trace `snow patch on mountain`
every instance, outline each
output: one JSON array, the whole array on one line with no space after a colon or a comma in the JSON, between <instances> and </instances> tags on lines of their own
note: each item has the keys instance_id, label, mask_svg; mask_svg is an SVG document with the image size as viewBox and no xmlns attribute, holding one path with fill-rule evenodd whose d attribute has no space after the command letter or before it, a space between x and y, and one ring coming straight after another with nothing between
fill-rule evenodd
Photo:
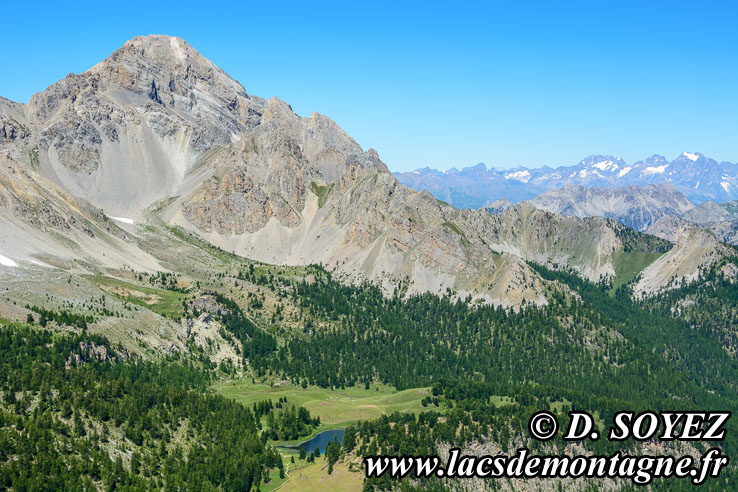
<instances>
[{"instance_id":1,"label":"snow patch on mountain","mask_svg":"<svg viewBox=\"0 0 738 492\"><path fill-rule=\"evenodd\" d=\"M618 172L617 177L618 175L618 178L622 177L632 170L632 166L627 166Z\"/></svg>"},{"instance_id":2,"label":"snow patch on mountain","mask_svg":"<svg viewBox=\"0 0 738 492\"><path fill-rule=\"evenodd\" d=\"M505 174L505 179L512 179L523 183L527 183L530 179L531 175L529 171L525 170L523 171L518 171L511 173Z\"/></svg>"},{"instance_id":3,"label":"snow patch on mountain","mask_svg":"<svg viewBox=\"0 0 738 492\"><path fill-rule=\"evenodd\" d=\"M658 166L650 166L645 168L643 172L644 175L657 174L659 174L664 173L668 165L669 164L664 164L666 165Z\"/></svg>"},{"instance_id":4,"label":"snow patch on mountain","mask_svg":"<svg viewBox=\"0 0 738 492\"><path fill-rule=\"evenodd\" d=\"M619 166L614 162L609 160L593 164L592 166L602 171L615 170L617 170Z\"/></svg>"},{"instance_id":5,"label":"snow patch on mountain","mask_svg":"<svg viewBox=\"0 0 738 492\"><path fill-rule=\"evenodd\" d=\"M18 265L16 262L9 258L2 255L0 255L0 265L8 267L17 267Z\"/></svg>"},{"instance_id":6,"label":"snow patch on mountain","mask_svg":"<svg viewBox=\"0 0 738 492\"><path fill-rule=\"evenodd\" d=\"M134 225L135 223L133 219L123 217L119 217L109 216L113 220L127 224Z\"/></svg>"}]
</instances>

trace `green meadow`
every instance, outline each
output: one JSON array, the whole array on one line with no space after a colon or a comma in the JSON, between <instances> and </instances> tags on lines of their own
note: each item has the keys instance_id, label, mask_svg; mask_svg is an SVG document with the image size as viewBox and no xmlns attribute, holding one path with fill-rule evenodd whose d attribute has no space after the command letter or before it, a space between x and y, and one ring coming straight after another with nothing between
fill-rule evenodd
<instances>
[{"instance_id":1,"label":"green meadow","mask_svg":"<svg viewBox=\"0 0 738 492\"><path fill-rule=\"evenodd\" d=\"M361 420L376 419L382 415L397 412L411 412L416 413L433 408L421 406L421 400L430 394L430 388L416 388L399 391L390 386L379 384L372 384L368 390L358 386L341 389L330 389L311 386L304 388L290 384L268 384L254 383L245 378L232 381L216 383L215 387L216 391L248 407L259 401L270 399L275 402L286 396L288 404L303 406L314 416L319 416L321 420L321 430L338 427Z\"/></svg>"}]
</instances>

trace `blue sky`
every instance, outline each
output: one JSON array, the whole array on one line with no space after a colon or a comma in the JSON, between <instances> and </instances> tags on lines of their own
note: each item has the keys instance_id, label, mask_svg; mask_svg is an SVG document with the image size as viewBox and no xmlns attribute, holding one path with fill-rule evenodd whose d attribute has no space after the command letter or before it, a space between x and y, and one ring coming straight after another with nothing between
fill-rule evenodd
<instances>
[{"instance_id":1,"label":"blue sky","mask_svg":"<svg viewBox=\"0 0 738 492\"><path fill-rule=\"evenodd\" d=\"M249 93L265 97L276 96L288 102L301 116L316 111L331 117L365 148L374 147L392 170L408 170L427 165L442 169L472 165L481 161L496 167L573 164L590 153L614 154L632 162L657 152L671 158L684 151L700 151L719 160L738 162L738 7L735 2L613 1L569 2L315 2L168 2L159 0L142 2L6 2L0 18L0 96L23 102L69 72L80 73L103 59L134 35L160 33L180 36L243 84Z\"/></svg>"}]
</instances>

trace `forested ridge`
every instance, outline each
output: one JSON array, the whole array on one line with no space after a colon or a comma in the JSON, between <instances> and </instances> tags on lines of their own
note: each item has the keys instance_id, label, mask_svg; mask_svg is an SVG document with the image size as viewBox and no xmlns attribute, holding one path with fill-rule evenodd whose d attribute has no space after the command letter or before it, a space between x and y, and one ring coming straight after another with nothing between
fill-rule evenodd
<instances>
[{"instance_id":1,"label":"forested ridge","mask_svg":"<svg viewBox=\"0 0 738 492\"><path fill-rule=\"evenodd\" d=\"M173 358L159 362L129 361L102 337L87 334L63 335L28 327L0 327L0 389L3 395L0 410L0 487L17 490L143 490L162 488L173 490L249 490L261 484L270 469L283 469L282 456L271 446L266 444L266 433L260 434L262 416L273 422L267 433L288 433L292 438L309 433L315 423L305 409L290 407L276 416L273 407L260 410L257 414L237 403L206 391L215 374L190 361Z\"/></svg>"},{"instance_id":2,"label":"forested ridge","mask_svg":"<svg viewBox=\"0 0 738 492\"><path fill-rule=\"evenodd\" d=\"M624 290L611 297L606 286L593 285L574 275L538 268L543 274L565 283L580 294L581 300L559 294L552 297L549 306L524 308L520 312L484 305L472 305L466 300L423 294L404 299L397 295L387 298L373 285L350 286L334 281L327 272L317 271L314 281L275 286L290 296L314 319L333 319L333 328L325 329L307 321L305 331L289 334L271 351L257 360L266 369L322 386L352 385L376 377L399 388L430 385L450 376L460 381L484 381L497 394L520 394L530 388L546 388L554 398L577 392L586 405L598 399L604 405L616 395L619 402L631 401L640 409L661 405L677 396L695 402L726 402L719 394L732 398L738 378L738 365L711 335L693 330L688 323L676 317L660 315L656 312L664 301L661 297L645 303L632 302Z\"/></svg>"}]
</instances>

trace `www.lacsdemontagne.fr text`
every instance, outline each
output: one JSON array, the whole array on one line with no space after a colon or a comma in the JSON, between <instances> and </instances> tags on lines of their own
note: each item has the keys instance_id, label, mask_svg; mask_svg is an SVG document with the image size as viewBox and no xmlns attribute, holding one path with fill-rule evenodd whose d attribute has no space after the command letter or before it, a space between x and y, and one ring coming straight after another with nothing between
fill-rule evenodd
<instances>
[{"instance_id":1,"label":"www.lacsdemontagne.fr text","mask_svg":"<svg viewBox=\"0 0 738 492\"><path fill-rule=\"evenodd\" d=\"M532 455L527 448L518 449L513 455L501 454L490 456L462 456L460 448L452 448L445 465L439 456L372 456L364 459L366 477L380 477L388 473L393 478L418 477L477 478L611 478L628 479L639 485L647 485L655 478L689 478L696 486L711 477L715 479L730 460L717 448L711 448L697 460L688 455L678 457L670 455L653 456L645 455L629 455L618 452L609 456Z\"/></svg>"}]
</instances>

